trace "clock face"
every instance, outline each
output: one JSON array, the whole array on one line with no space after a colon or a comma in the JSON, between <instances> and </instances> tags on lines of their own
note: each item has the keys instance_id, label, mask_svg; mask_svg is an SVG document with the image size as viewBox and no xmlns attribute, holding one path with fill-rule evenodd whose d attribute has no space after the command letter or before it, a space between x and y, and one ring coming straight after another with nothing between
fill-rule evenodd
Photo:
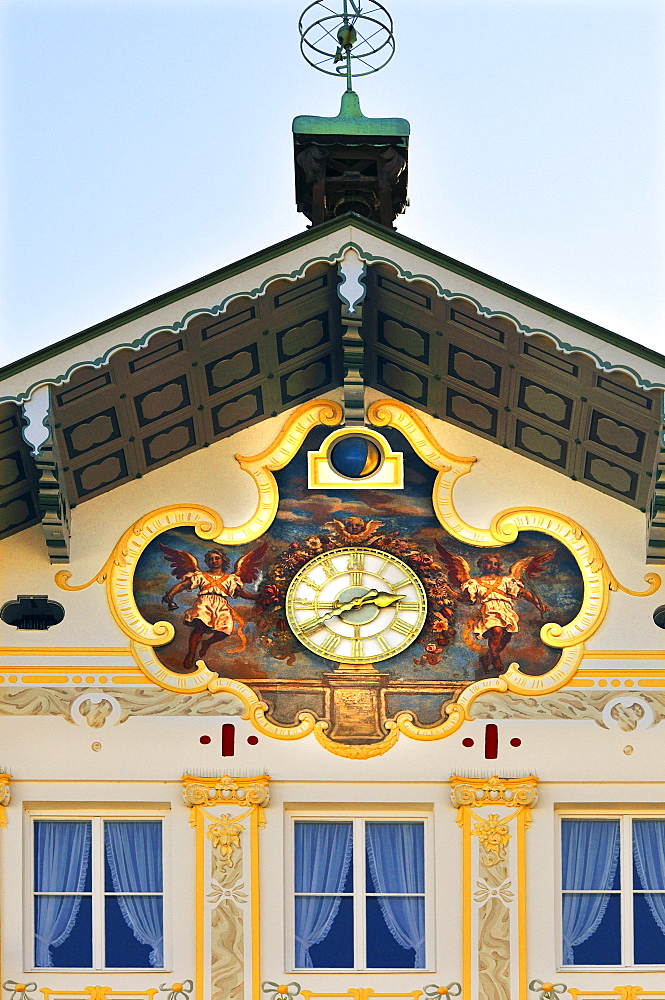
<instances>
[{"instance_id":1,"label":"clock face","mask_svg":"<svg viewBox=\"0 0 665 1000\"><path fill-rule=\"evenodd\" d=\"M421 581L412 569L392 554L373 548L349 547L324 552L307 563L295 574L286 595L286 618L293 632L300 642L314 653L339 662L377 662L393 656L407 648L417 637L424 625L427 613L427 598Z\"/></svg>"}]
</instances>

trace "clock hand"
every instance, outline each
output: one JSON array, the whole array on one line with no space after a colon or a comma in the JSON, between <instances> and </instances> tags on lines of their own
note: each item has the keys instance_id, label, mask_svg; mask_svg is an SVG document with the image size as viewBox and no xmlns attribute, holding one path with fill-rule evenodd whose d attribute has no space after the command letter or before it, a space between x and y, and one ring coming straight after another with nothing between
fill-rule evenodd
<instances>
[{"instance_id":1,"label":"clock hand","mask_svg":"<svg viewBox=\"0 0 665 1000\"><path fill-rule=\"evenodd\" d=\"M307 631L309 632L314 630L331 618L338 616L346 611L355 610L367 604L375 604L381 608L388 607L397 602L404 599L405 595L396 595L374 590L370 590L366 594L338 606L319 618L307 623Z\"/></svg>"}]
</instances>

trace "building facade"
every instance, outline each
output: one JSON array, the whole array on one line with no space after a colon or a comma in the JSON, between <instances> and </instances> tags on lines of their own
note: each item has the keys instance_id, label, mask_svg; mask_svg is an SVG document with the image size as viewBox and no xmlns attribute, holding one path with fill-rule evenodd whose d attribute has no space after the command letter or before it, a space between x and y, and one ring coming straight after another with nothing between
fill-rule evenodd
<instances>
[{"instance_id":1,"label":"building facade","mask_svg":"<svg viewBox=\"0 0 665 1000\"><path fill-rule=\"evenodd\" d=\"M230 1000L461 996L468 1000L525 1000L530 996L665 998L664 659L662 637L660 452L665 358L403 237L382 223L347 213L4 369L1 394L2 636L0 753L5 826L0 833L2 984L9 997Z\"/></svg>"}]
</instances>

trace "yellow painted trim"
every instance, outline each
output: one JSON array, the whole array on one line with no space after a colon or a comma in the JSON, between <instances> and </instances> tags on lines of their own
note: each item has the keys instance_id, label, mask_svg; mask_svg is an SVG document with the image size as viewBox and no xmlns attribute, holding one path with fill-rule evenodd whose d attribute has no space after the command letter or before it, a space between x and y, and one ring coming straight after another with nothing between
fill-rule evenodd
<instances>
[{"instance_id":1,"label":"yellow painted trim","mask_svg":"<svg viewBox=\"0 0 665 1000\"><path fill-rule=\"evenodd\" d=\"M110 987L104 986L89 986L81 990L54 990L47 987L43 987L39 990L43 995L45 1000L49 1000L50 997L78 997L87 998L87 1000L106 1000L107 997L119 996L124 997L143 997L152 1000L159 991L157 988L151 988L139 991L137 990L116 990Z\"/></svg>"},{"instance_id":2,"label":"yellow painted trim","mask_svg":"<svg viewBox=\"0 0 665 1000\"><path fill-rule=\"evenodd\" d=\"M586 650L584 659L665 659L665 650Z\"/></svg>"},{"instance_id":3,"label":"yellow painted trim","mask_svg":"<svg viewBox=\"0 0 665 1000\"><path fill-rule=\"evenodd\" d=\"M251 902L251 948L252 1000L261 1000L260 943L261 930L260 917L260 896L259 841L259 810L255 808L252 812L250 820L250 840Z\"/></svg>"},{"instance_id":4,"label":"yellow painted trim","mask_svg":"<svg viewBox=\"0 0 665 1000\"><path fill-rule=\"evenodd\" d=\"M384 436L378 432L364 426L351 428L345 427L334 431L325 438L318 451L308 451L308 489L351 489L355 491L370 489L403 489L403 453L393 451ZM331 450L338 441L349 434L359 435L374 441L382 456L382 461L375 473L362 479L348 479L337 473L330 464L329 457Z\"/></svg>"},{"instance_id":5,"label":"yellow painted trim","mask_svg":"<svg viewBox=\"0 0 665 1000\"><path fill-rule=\"evenodd\" d=\"M518 892L517 896L518 944L518 966L519 1000L528 1000L527 959L527 914L526 869L526 828L530 819L529 810L521 809L517 819L517 874Z\"/></svg>"},{"instance_id":6,"label":"yellow painted trim","mask_svg":"<svg viewBox=\"0 0 665 1000\"><path fill-rule=\"evenodd\" d=\"M18 647L0 647L0 655L43 656L84 656L88 655L101 656L110 656L131 655L129 647L36 647L20 646Z\"/></svg>"},{"instance_id":7,"label":"yellow painted trim","mask_svg":"<svg viewBox=\"0 0 665 1000\"><path fill-rule=\"evenodd\" d=\"M196 961L195 1000L204 1000L204 979L205 933L204 929L205 909L205 874L204 870L205 856L204 817L199 807L194 807L195 817L196 845L196 867L195 872L196 890L195 913L195 939Z\"/></svg>"},{"instance_id":8,"label":"yellow painted trim","mask_svg":"<svg viewBox=\"0 0 665 1000\"><path fill-rule=\"evenodd\" d=\"M373 1000L373 998L410 998L413 1000L418 1000L425 994L419 988L409 992L376 992L372 987L350 987L345 993L333 992L314 992L303 988L300 995L307 1000L337 1000L337 998L348 998L348 1000Z\"/></svg>"},{"instance_id":9,"label":"yellow painted trim","mask_svg":"<svg viewBox=\"0 0 665 1000\"><path fill-rule=\"evenodd\" d=\"M665 991L654 990L647 987L626 985L628 986L618 986L611 990L606 991L590 989L579 989L572 987L568 987L568 993L576 1000L601 1000L601 998L614 998L614 1000L656 1000L656 998L665 998Z\"/></svg>"},{"instance_id":10,"label":"yellow painted trim","mask_svg":"<svg viewBox=\"0 0 665 1000\"><path fill-rule=\"evenodd\" d=\"M472 909L472 839L470 810L464 809L462 813L463 853L463 871L464 875L463 892L463 997L470 997L473 977L473 958L472 935L473 930Z\"/></svg>"}]
</instances>

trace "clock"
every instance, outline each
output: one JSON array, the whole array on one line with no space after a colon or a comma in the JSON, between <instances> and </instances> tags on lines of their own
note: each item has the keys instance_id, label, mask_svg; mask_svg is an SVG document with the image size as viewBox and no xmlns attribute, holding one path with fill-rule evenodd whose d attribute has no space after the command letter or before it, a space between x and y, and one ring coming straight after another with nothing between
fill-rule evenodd
<instances>
[{"instance_id":1,"label":"clock","mask_svg":"<svg viewBox=\"0 0 665 1000\"><path fill-rule=\"evenodd\" d=\"M350 547L330 550L313 558L294 574L286 595L286 619L296 638L310 651L341 663L372 663L387 659L403 651L416 639L423 627L427 614L427 599L423 585L416 573L404 562L390 553L374 548Z\"/></svg>"}]
</instances>

